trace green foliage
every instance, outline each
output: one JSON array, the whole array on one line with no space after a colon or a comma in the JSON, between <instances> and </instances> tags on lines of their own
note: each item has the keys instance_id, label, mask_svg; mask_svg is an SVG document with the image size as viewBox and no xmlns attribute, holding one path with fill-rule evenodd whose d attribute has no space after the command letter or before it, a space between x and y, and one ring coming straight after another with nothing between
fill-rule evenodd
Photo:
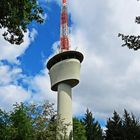
<instances>
[{"instance_id":1,"label":"green foliage","mask_svg":"<svg viewBox=\"0 0 140 140\"><path fill-rule=\"evenodd\" d=\"M73 118L73 139L76 140L87 140L86 137L85 132L86 132L83 124L79 119L75 118Z\"/></svg>"},{"instance_id":2,"label":"green foliage","mask_svg":"<svg viewBox=\"0 0 140 140\"><path fill-rule=\"evenodd\" d=\"M105 140L139 140L140 138L140 126L139 122L133 114L130 115L126 110L124 110L124 114L122 118L115 112L114 113L112 118L110 119L108 119L106 127L107 128L106 133L106 135Z\"/></svg>"},{"instance_id":3,"label":"green foliage","mask_svg":"<svg viewBox=\"0 0 140 140\"><path fill-rule=\"evenodd\" d=\"M11 130L10 128L9 130L10 122L9 114L4 111L3 112L0 108L0 140L10 140L11 138L10 136Z\"/></svg>"},{"instance_id":4,"label":"green foliage","mask_svg":"<svg viewBox=\"0 0 140 140\"><path fill-rule=\"evenodd\" d=\"M18 45L22 43L23 41L24 34L22 33L27 31L27 26L33 21L37 21L35 22L41 23L43 22L42 15L43 11L41 7L37 4L37 0L0 0L0 28L6 28L6 30L3 34L4 38L12 44L18 44Z\"/></svg>"},{"instance_id":5,"label":"green foliage","mask_svg":"<svg viewBox=\"0 0 140 140\"><path fill-rule=\"evenodd\" d=\"M21 140L31 140L33 136L33 135L32 131L33 133L32 127L31 118L32 117L28 116L27 111L28 111L26 106L23 104L20 105L16 104L13 112L12 112L10 116L11 122L11 128L14 130L12 134L13 137L11 138L14 140L20 139Z\"/></svg>"},{"instance_id":6,"label":"green foliage","mask_svg":"<svg viewBox=\"0 0 140 140\"><path fill-rule=\"evenodd\" d=\"M50 104L46 102L43 104L22 104L24 103L14 105L14 109L11 112L7 113L1 110L0 111L0 140L54 140L58 139L63 140L67 140L66 137L67 128L68 124L64 124L63 120L60 120L58 116L57 118L56 112L53 107L53 104Z\"/></svg>"},{"instance_id":7,"label":"green foliage","mask_svg":"<svg viewBox=\"0 0 140 140\"><path fill-rule=\"evenodd\" d=\"M118 37L121 37L122 41L123 39L124 44L122 44L122 47L126 46L130 49L132 49L136 50L140 49L140 35L137 36L133 35L125 35L120 33L119 32ZM135 20L136 23L139 24L140 24L140 16L137 16ZM136 0L138 1L140 0Z\"/></svg>"},{"instance_id":8,"label":"green foliage","mask_svg":"<svg viewBox=\"0 0 140 140\"><path fill-rule=\"evenodd\" d=\"M67 130L67 126L70 124L64 124L64 120L60 119L56 114L56 112L53 107L53 104L50 104L45 102L44 104L22 104L24 103L19 104L15 104L13 109L12 111L7 113L8 112L2 111L0 108L0 140L71 140L71 134L69 138L68 138L66 134ZM108 119L106 127L107 128L105 132L106 132L104 139L102 135L102 130L98 122L93 117L92 112L90 112L87 108L87 110L83 119L82 120L76 119L78 118L73 118L73 139L76 140L131 140L140 140L140 123L133 114L129 114L126 110L124 110L124 114L121 118L118 113L114 111L113 116L113 117Z\"/></svg>"},{"instance_id":9,"label":"green foliage","mask_svg":"<svg viewBox=\"0 0 140 140\"><path fill-rule=\"evenodd\" d=\"M85 127L87 140L102 140L102 131L100 126L98 122L94 120L96 119L94 117L93 119L92 113L93 112L91 112L87 109L85 116L83 119L83 123Z\"/></svg>"},{"instance_id":10,"label":"green foliage","mask_svg":"<svg viewBox=\"0 0 140 140\"><path fill-rule=\"evenodd\" d=\"M140 126L139 122L133 114L130 115L126 110L124 110L123 121L123 130L124 138L128 140L130 139L131 140L131 139L135 140L139 140L140 138Z\"/></svg>"},{"instance_id":11,"label":"green foliage","mask_svg":"<svg viewBox=\"0 0 140 140\"><path fill-rule=\"evenodd\" d=\"M122 129L123 131L122 126L122 120L119 115L120 114L116 114L118 113L114 111L113 116L110 120L110 117L107 122L106 129L107 127L106 134L106 140L123 140L123 133Z\"/></svg>"},{"instance_id":12,"label":"green foliage","mask_svg":"<svg viewBox=\"0 0 140 140\"><path fill-rule=\"evenodd\" d=\"M136 50L140 49L140 36L131 35L127 35L121 34L119 32L118 37L121 37L124 42L124 44L122 44L122 47L126 46L130 49L132 49Z\"/></svg>"},{"instance_id":13,"label":"green foliage","mask_svg":"<svg viewBox=\"0 0 140 140\"><path fill-rule=\"evenodd\" d=\"M43 105L31 104L28 106L28 115L30 116L34 132L34 137L40 140L42 140L46 138L47 136L48 138L48 125L51 120L51 118L55 115L55 111L53 107L53 104L44 103Z\"/></svg>"}]
</instances>

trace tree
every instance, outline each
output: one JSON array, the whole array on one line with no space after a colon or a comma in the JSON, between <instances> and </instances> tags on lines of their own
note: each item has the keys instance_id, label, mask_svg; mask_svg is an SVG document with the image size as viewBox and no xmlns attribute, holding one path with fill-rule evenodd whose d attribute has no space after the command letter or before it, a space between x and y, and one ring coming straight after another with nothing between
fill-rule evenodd
<instances>
[{"instance_id":1,"label":"tree","mask_svg":"<svg viewBox=\"0 0 140 140\"><path fill-rule=\"evenodd\" d=\"M7 31L4 31L3 35L5 39L6 40L10 42L12 44L16 44L18 45L22 43L23 42L23 38L24 36L23 32L27 32L27 28L29 24L33 21L35 21L42 24L43 20L42 16L43 10L38 4L37 0L0 0L0 29L4 28Z\"/></svg>"},{"instance_id":2,"label":"tree","mask_svg":"<svg viewBox=\"0 0 140 140\"><path fill-rule=\"evenodd\" d=\"M123 46L127 46L130 50L131 49L137 50L140 49L140 35L137 36L133 35L125 35L120 33L119 32L118 37L121 37L124 42L125 43L121 45ZM138 16L137 18L136 16L135 22L138 24L140 24L140 16ZM138 1L140 0L136 0Z\"/></svg>"},{"instance_id":3,"label":"tree","mask_svg":"<svg viewBox=\"0 0 140 140\"><path fill-rule=\"evenodd\" d=\"M86 132L83 124L79 119L75 118L73 118L73 139L76 140L87 140L86 137L85 132Z\"/></svg>"},{"instance_id":4,"label":"tree","mask_svg":"<svg viewBox=\"0 0 140 140\"><path fill-rule=\"evenodd\" d=\"M4 111L3 112L0 108L0 140L10 140L11 139L10 134L11 132L9 128L10 124L10 121L9 114Z\"/></svg>"},{"instance_id":5,"label":"tree","mask_svg":"<svg viewBox=\"0 0 140 140\"><path fill-rule=\"evenodd\" d=\"M124 114L122 118L121 119L117 112L114 111L113 116L111 119L108 119L106 127L107 128L106 133L105 140L139 140L140 138L140 124L139 122L133 114L130 115L126 110L124 110Z\"/></svg>"},{"instance_id":6,"label":"tree","mask_svg":"<svg viewBox=\"0 0 140 140\"><path fill-rule=\"evenodd\" d=\"M127 140L131 140L131 139L135 140L139 140L140 138L140 126L139 122L133 114L130 115L126 110L124 110L123 121L123 130L124 138Z\"/></svg>"},{"instance_id":7,"label":"tree","mask_svg":"<svg viewBox=\"0 0 140 140\"><path fill-rule=\"evenodd\" d=\"M107 122L106 129L107 127L106 133L105 140L125 140L123 138L123 134L122 129L123 131L122 126L122 120L119 115L116 111L114 111L113 116L110 120L110 117Z\"/></svg>"},{"instance_id":8,"label":"tree","mask_svg":"<svg viewBox=\"0 0 140 140\"><path fill-rule=\"evenodd\" d=\"M28 114L31 118L32 125L33 129L34 136L36 139L34 140L55 140L57 124L57 121L56 112L53 107L53 104L50 104L46 102L43 104L32 104L28 105Z\"/></svg>"},{"instance_id":9,"label":"tree","mask_svg":"<svg viewBox=\"0 0 140 140\"><path fill-rule=\"evenodd\" d=\"M94 120L96 119L94 117L93 119L92 112L90 112L87 108L86 114L85 112L85 117L83 118L83 122L86 132L86 134L87 140L102 140L102 131L100 126L98 122Z\"/></svg>"},{"instance_id":10,"label":"tree","mask_svg":"<svg viewBox=\"0 0 140 140\"><path fill-rule=\"evenodd\" d=\"M14 109L10 112L7 113L7 112L0 110L0 140L54 140L58 139L63 140L67 140L66 137L67 128L68 124L64 124L62 119L61 121L58 116L57 118L56 112L53 107L53 104L51 104L46 102L42 104L22 104L24 103L14 105Z\"/></svg>"},{"instance_id":11,"label":"tree","mask_svg":"<svg viewBox=\"0 0 140 140\"><path fill-rule=\"evenodd\" d=\"M10 116L11 122L11 128L13 128L14 132L13 130L12 136L12 140L16 140L20 139L21 140L31 140L33 137L33 131L32 127L31 116L28 116L27 111L28 111L26 106L23 103L19 105L17 104L16 103L14 110L11 114Z\"/></svg>"},{"instance_id":12,"label":"tree","mask_svg":"<svg viewBox=\"0 0 140 140\"><path fill-rule=\"evenodd\" d=\"M70 124L65 124L59 117L56 113L56 112L53 107L53 104L49 104L48 102L43 103L45 104L40 105L34 104L30 104L32 105L28 106L28 114L32 119L32 123L34 136L36 139L34 140L54 140L58 139L62 140L66 140L66 138L67 126Z\"/></svg>"}]
</instances>

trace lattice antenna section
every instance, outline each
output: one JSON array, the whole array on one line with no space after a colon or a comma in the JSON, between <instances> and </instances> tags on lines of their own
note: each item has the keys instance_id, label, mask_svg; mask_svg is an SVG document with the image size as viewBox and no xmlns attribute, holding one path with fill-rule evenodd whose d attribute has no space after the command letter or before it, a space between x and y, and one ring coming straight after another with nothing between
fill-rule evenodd
<instances>
[{"instance_id":1,"label":"lattice antenna section","mask_svg":"<svg viewBox=\"0 0 140 140\"><path fill-rule=\"evenodd\" d=\"M62 0L61 16L61 17L60 21L61 19L61 24L60 39L60 48L61 52L66 51L70 50L69 49L69 45L70 47L69 42L69 36L68 21L68 14L67 5L67 1L66 0Z\"/></svg>"}]
</instances>

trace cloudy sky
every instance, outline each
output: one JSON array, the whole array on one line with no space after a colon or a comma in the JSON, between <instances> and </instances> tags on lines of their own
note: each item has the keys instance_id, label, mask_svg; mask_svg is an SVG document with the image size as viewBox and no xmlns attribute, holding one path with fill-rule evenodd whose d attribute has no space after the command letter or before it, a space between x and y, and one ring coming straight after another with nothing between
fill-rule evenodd
<instances>
[{"instance_id":1,"label":"cloudy sky","mask_svg":"<svg viewBox=\"0 0 140 140\"><path fill-rule=\"evenodd\" d=\"M81 82L77 87L73 89L73 109L74 115L79 116L85 113L86 108L90 109L98 120L103 121L110 116L114 110L122 114L124 108L132 112L140 118L140 51L133 51L125 47L121 47L122 42L120 38L117 37L118 33L131 34L140 35L140 26L134 23L135 17L136 15L140 15L140 3L135 0L109 0L104 1L96 0L78 0L74 1L70 0L68 1L70 20L70 33L71 49L74 50L81 51L84 55L84 62L82 63L81 76ZM4 109L10 109L15 102L41 102L45 100L56 103L56 93L50 90L50 83L48 75L48 71L45 66L49 58L53 55L57 53L57 48L59 41L59 37L60 29L59 25L60 21L60 0L39 0L40 4L44 9L46 14L44 16L45 22L42 26L35 23L30 24L28 32L25 35L25 42L19 46L14 46L5 41L1 35L4 30L0 30L0 100L0 107Z\"/></svg>"}]
</instances>

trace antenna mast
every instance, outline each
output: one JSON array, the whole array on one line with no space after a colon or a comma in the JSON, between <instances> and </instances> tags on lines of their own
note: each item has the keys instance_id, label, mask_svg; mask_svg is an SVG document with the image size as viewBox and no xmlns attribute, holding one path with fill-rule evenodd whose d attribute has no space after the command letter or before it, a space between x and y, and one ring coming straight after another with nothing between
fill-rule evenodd
<instances>
[{"instance_id":1,"label":"antenna mast","mask_svg":"<svg viewBox=\"0 0 140 140\"><path fill-rule=\"evenodd\" d=\"M68 15L67 4L67 0L62 0L61 16L61 20L60 18L61 23L61 27L60 31L61 29L60 34L60 48L61 52L68 51L69 49L69 40L68 33L69 35L68 22Z\"/></svg>"}]
</instances>

